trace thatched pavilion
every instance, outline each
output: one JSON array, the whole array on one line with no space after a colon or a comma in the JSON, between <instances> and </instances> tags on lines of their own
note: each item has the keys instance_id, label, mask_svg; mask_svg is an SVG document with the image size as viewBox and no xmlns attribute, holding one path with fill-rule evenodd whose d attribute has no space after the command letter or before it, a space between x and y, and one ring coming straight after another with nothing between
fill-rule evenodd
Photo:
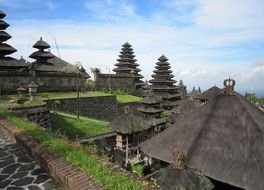
<instances>
[{"instance_id":1,"label":"thatched pavilion","mask_svg":"<svg viewBox=\"0 0 264 190\"><path fill-rule=\"evenodd\" d=\"M162 98L154 96L151 92L141 100L141 104L137 111L131 112L129 107L125 107L125 113L121 115L109 123L109 127L113 129L117 133L116 138L116 146L114 158L116 164L123 166L124 163L127 164L135 154L139 157L138 150L138 144L150 138L155 134L159 132L164 129L167 122L167 118L160 117L162 111L160 103L162 102Z\"/></svg>"},{"instance_id":2,"label":"thatched pavilion","mask_svg":"<svg viewBox=\"0 0 264 190\"><path fill-rule=\"evenodd\" d=\"M144 142L140 146L140 150L151 157L161 160L168 163L172 163L174 152L180 149L186 152L186 156L183 160L187 168L194 168L198 170L204 175L210 178L215 182L220 182L241 188L252 190L260 190L264 189L264 122L264 113L255 106L250 103L243 97L236 92L232 92L232 88L226 84L225 93L219 95L209 101L197 111L180 120L173 126L156 135L152 138Z\"/></svg>"}]
</instances>

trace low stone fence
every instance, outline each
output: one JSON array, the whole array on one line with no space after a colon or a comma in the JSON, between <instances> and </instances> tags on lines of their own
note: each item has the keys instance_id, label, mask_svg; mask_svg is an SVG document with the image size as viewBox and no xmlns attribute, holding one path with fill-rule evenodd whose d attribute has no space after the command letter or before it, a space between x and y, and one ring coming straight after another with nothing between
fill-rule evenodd
<instances>
[{"instance_id":1,"label":"low stone fence","mask_svg":"<svg viewBox=\"0 0 264 190\"><path fill-rule=\"evenodd\" d=\"M40 126L44 128L49 128L51 127L50 116L50 111L47 107L46 105L42 106L37 106L25 107L15 108L9 109L17 115L23 117L27 117L28 120L36 123Z\"/></svg>"},{"instance_id":2,"label":"low stone fence","mask_svg":"<svg viewBox=\"0 0 264 190\"><path fill-rule=\"evenodd\" d=\"M95 118L97 119L110 121L117 117L119 115L123 113L124 113L124 107L128 105L131 109L131 112L132 111L136 109L139 103L135 102L127 103L118 103L116 100L116 96L114 95L109 95L109 96L87 97L83 97L79 99L79 111L80 115ZM77 98L65 98L67 99L47 100L46 103L48 108L60 111L73 113L77 114Z\"/></svg>"}]
</instances>

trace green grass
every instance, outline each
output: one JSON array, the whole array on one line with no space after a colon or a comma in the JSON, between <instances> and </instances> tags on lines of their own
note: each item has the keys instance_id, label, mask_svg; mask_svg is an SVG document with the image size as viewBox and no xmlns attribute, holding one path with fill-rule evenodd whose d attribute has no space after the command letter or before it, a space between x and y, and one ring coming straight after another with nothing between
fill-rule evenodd
<instances>
[{"instance_id":1,"label":"green grass","mask_svg":"<svg viewBox=\"0 0 264 190\"><path fill-rule=\"evenodd\" d=\"M141 99L141 98L136 96L130 95L116 95L117 99L118 102L121 103L135 102L139 102Z\"/></svg>"},{"instance_id":2,"label":"green grass","mask_svg":"<svg viewBox=\"0 0 264 190\"><path fill-rule=\"evenodd\" d=\"M51 114L51 123L53 127L52 127L54 131L58 131L64 135L69 139L72 140L77 138L86 137L97 135L109 132L111 132L111 130L107 127L108 123L109 122L107 122L91 119L85 118L87 119L82 119L82 118L78 120L76 119L63 116L56 114Z\"/></svg>"},{"instance_id":3,"label":"green grass","mask_svg":"<svg viewBox=\"0 0 264 190\"><path fill-rule=\"evenodd\" d=\"M143 189L143 186L138 182L132 180L120 174L113 171L109 168L107 166L103 165L98 161L99 157L91 153L87 148L77 145L69 144L65 139L61 139L56 136L52 131L48 130L43 130L39 128L35 125L15 116L6 110L0 109L0 117L4 118L18 127L24 130L40 143L50 150L55 152L69 161L80 168L80 169L88 174L96 181L100 184L103 184L107 189L114 190L138 190Z\"/></svg>"}]
</instances>

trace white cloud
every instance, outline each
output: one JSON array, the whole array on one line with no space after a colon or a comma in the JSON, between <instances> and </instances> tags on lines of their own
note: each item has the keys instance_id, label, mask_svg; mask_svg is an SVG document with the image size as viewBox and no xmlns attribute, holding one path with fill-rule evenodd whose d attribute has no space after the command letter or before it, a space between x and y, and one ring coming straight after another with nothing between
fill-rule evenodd
<instances>
[{"instance_id":1,"label":"white cloud","mask_svg":"<svg viewBox=\"0 0 264 190\"><path fill-rule=\"evenodd\" d=\"M95 17L100 18L105 20L110 19L118 19L118 20L123 17L128 17L135 16L135 7L131 4L124 0L113 1L111 0L95 0L97 1L91 0L86 0L85 5L85 6L90 12L94 13Z\"/></svg>"},{"instance_id":2,"label":"white cloud","mask_svg":"<svg viewBox=\"0 0 264 190\"><path fill-rule=\"evenodd\" d=\"M53 0L45 0L47 1L39 0L0 0L0 4L4 6L5 6L17 9L27 9L42 8L55 9L59 7L59 4Z\"/></svg>"}]
</instances>

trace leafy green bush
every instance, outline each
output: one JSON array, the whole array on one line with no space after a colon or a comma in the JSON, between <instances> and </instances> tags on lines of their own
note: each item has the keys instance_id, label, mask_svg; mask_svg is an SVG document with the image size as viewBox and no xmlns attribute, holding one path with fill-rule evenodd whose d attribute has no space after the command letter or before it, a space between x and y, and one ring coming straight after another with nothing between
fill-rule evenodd
<instances>
[{"instance_id":1,"label":"leafy green bush","mask_svg":"<svg viewBox=\"0 0 264 190\"><path fill-rule=\"evenodd\" d=\"M138 174L140 178L143 174L143 169L142 165L138 164L134 164L136 165L131 165L131 172Z\"/></svg>"},{"instance_id":2,"label":"leafy green bush","mask_svg":"<svg viewBox=\"0 0 264 190\"><path fill-rule=\"evenodd\" d=\"M85 83L86 90L90 91L94 91L95 87L95 82L93 80L89 79L87 79Z\"/></svg>"},{"instance_id":3,"label":"leafy green bush","mask_svg":"<svg viewBox=\"0 0 264 190\"><path fill-rule=\"evenodd\" d=\"M42 93L40 94L41 98L48 99L49 99L49 94L47 93Z\"/></svg>"},{"instance_id":4,"label":"leafy green bush","mask_svg":"<svg viewBox=\"0 0 264 190\"><path fill-rule=\"evenodd\" d=\"M120 89L116 89L112 91L112 94L119 95L126 95L127 94L124 90Z\"/></svg>"},{"instance_id":5,"label":"leafy green bush","mask_svg":"<svg viewBox=\"0 0 264 190\"><path fill-rule=\"evenodd\" d=\"M162 111L161 113L161 117L165 118L168 117L169 113L166 111Z\"/></svg>"}]
</instances>

